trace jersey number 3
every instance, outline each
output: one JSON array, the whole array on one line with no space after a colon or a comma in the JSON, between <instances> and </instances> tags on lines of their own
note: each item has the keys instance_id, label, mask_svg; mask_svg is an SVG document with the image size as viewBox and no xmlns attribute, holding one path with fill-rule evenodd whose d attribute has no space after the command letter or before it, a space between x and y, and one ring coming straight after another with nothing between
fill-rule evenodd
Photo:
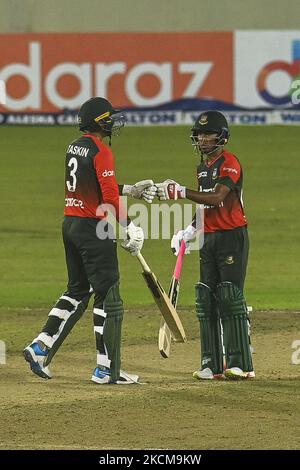
<instances>
[{"instance_id":1,"label":"jersey number 3","mask_svg":"<svg viewBox=\"0 0 300 470\"><path fill-rule=\"evenodd\" d=\"M69 168L70 166L70 178L72 178L72 180L71 181L67 180L66 183L69 192L75 192L76 188L77 182L76 172L78 168L78 162L76 158L74 157L72 157L69 162L68 165Z\"/></svg>"}]
</instances>

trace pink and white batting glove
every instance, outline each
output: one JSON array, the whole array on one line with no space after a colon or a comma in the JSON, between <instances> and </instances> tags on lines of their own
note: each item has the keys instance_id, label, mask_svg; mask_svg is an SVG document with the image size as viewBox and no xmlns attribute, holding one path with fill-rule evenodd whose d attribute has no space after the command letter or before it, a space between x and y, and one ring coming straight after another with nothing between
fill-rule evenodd
<instances>
[{"instance_id":1,"label":"pink and white batting glove","mask_svg":"<svg viewBox=\"0 0 300 470\"><path fill-rule=\"evenodd\" d=\"M189 241L193 240L195 238L197 231L193 226L194 225L188 225L185 230L180 230L175 234L173 236L171 240L171 248L175 256L178 256L181 242L183 239L186 243L185 255L186 254L190 254L190 250Z\"/></svg>"},{"instance_id":2,"label":"pink and white batting glove","mask_svg":"<svg viewBox=\"0 0 300 470\"><path fill-rule=\"evenodd\" d=\"M157 191L157 196L160 201L165 200L173 200L182 199L186 197L186 187L182 186L178 183L173 180L169 179L168 179L161 183L156 183Z\"/></svg>"}]
</instances>

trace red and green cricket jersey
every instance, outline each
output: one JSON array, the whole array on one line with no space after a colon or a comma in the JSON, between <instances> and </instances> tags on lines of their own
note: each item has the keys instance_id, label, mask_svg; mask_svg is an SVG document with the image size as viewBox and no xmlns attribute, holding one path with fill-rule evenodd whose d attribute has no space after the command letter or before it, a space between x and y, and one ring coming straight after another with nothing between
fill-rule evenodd
<instances>
[{"instance_id":1,"label":"red and green cricket jersey","mask_svg":"<svg viewBox=\"0 0 300 470\"><path fill-rule=\"evenodd\" d=\"M212 161L205 161L200 164L197 169L198 189L201 192L212 192L217 183L227 186L230 190L224 201L218 206L204 205L204 232L214 232L222 230L228 230L247 225L247 220L244 212L242 196L243 174L241 166L237 157L228 151L224 151Z\"/></svg>"},{"instance_id":2,"label":"red and green cricket jersey","mask_svg":"<svg viewBox=\"0 0 300 470\"><path fill-rule=\"evenodd\" d=\"M100 219L105 217L108 209L107 204L114 210L117 220L121 222L127 220L127 214L125 209L119 196L119 189L115 174L114 156L110 148L94 135L84 134L68 146L65 164L65 204L64 215L69 216L88 217Z\"/></svg>"}]
</instances>

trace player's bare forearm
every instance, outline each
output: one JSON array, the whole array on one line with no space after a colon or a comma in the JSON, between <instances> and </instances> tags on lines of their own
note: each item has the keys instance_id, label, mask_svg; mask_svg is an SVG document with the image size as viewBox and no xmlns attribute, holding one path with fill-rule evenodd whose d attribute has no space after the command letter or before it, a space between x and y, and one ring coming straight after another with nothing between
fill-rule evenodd
<instances>
[{"instance_id":1,"label":"player's bare forearm","mask_svg":"<svg viewBox=\"0 0 300 470\"><path fill-rule=\"evenodd\" d=\"M225 198L229 192L230 190L227 186L223 185L217 185L215 191L211 192L200 192L188 189L186 189L186 198L197 203L201 204L218 206Z\"/></svg>"},{"instance_id":2,"label":"player's bare forearm","mask_svg":"<svg viewBox=\"0 0 300 470\"><path fill-rule=\"evenodd\" d=\"M193 190L187 189L186 192L186 198L197 203L201 204L210 205L214 205L218 206L222 201L220 195L213 193L198 192Z\"/></svg>"}]
</instances>

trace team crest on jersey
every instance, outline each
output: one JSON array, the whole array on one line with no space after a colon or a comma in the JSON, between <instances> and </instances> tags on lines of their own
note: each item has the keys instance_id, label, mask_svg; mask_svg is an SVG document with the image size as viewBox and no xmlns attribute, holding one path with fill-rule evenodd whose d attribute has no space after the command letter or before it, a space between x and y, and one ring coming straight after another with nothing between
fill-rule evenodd
<instances>
[{"instance_id":1,"label":"team crest on jersey","mask_svg":"<svg viewBox=\"0 0 300 470\"><path fill-rule=\"evenodd\" d=\"M214 168L212 175L212 179L216 179L218 176L217 172L217 168Z\"/></svg>"},{"instance_id":2,"label":"team crest on jersey","mask_svg":"<svg viewBox=\"0 0 300 470\"><path fill-rule=\"evenodd\" d=\"M225 263L229 265L234 264L235 261L233 256L227 256L225 260Z\"/></svg>"},{"instance_id":3,"label":"team crest on jersey","mask_svg":"<svg viewBox=\"0 0 300 470\"><path fill-rule=\"evenodd\" d=\"M208 124L208 116L205 114L201 116L199 122L200 125L204 125Z\"/></svg>"}]
</instances>

